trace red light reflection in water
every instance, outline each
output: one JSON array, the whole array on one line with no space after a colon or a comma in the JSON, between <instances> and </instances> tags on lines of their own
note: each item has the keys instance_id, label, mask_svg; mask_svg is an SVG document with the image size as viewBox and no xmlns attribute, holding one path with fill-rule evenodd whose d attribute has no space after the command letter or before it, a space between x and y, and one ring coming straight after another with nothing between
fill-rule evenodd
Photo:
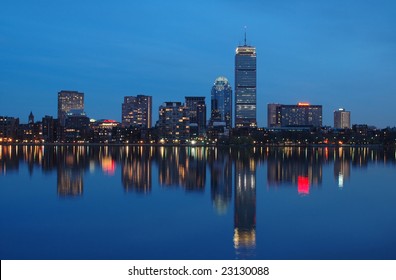
<instances>
[{"instance_id":1,"label":"red light reflection in water","mask_svg":"<svg viewBox=\"0 0 396 280\"><path fill-rule=\"evenodd\" d=\"M297 184L298 188L298 193L302 195L308 195L309 193L310 184L309 183L309 178L304 176L298 176L298 180Z\"/></svg>"},{"instance_id":2,"label":"red light reflection in water","mask_svg":"<svg viewBox=\"0 0 396 280\"><path fill-rule=\"evenodd\" d=\"M110 157L106 157L102 159L102 169L105 174L110 176L114 175L116 167L115 161L111 158Z\"/></svg>"}]
</instances>

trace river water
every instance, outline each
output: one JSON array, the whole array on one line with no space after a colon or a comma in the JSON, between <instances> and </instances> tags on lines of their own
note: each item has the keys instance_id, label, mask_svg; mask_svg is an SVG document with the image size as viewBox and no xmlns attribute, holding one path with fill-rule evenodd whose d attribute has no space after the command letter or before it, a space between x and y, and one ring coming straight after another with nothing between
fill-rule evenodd
<instances>
[{"instance_id":1,"label":"river water","mask_svg":"<svg viewBox=\"0 0 396 280\"><path fill-rule=\"evenodd\" d=\"M117 146L0 146L0 259L7 259L276 259L396 259L396 154L394 149L355 148L271 147L244 148Z\"/></svg>"}]
</instances>

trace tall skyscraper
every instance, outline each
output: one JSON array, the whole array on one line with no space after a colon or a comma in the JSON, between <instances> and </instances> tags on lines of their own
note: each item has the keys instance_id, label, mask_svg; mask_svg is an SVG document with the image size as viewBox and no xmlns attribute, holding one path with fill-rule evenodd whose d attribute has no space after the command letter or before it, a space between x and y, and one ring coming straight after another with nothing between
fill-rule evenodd
<instances>
[{"instance_id":1,"label":"tall skyscraper","mask_svg":"<svg viewBox=\"0 0 396 280\"><path fill-rule=\"evenodd\" d=\"M147 128L152 128L152 96L138 95L136 96L124 96L124 102L122 105L122 125L126 127L132 126L136 127Z\"/></svg>"},{"instance_id":2,"label":"tall skyscraper","mask_svg":"<svg viewBox=\"0 0 396 280\"><path fill-rule=\"evenodd\" d=\"M213 124L213 122L223 122L226 124L226 128L229 129L232 127L232 89L226 77L220 76L215 81L211 91L211 114L210 123Z\"/></svg>"},{"instance_id":3,"label":"tall skyscraper","mask_svg":"<svg viewBox=\"0 0 396 280\"><path fill-rule=\"evenodd\" d=\"M345 111L345 109L341 108L335 111L334 112L334 128L340 129L351 128L351 123L350 118L351 112L349 111Z\"/></svg>"},{"instance_id":4,"label":"tall skyscraper","mask_svg":"<svg viewBox=\"0 0 396 280\"><path fill-rule=\"evenodd\" d=\"M198 135L202 135L205 131L206 127L206 116L207 112L206 108L205 97L185 97L186 104L185 102L186 107L188 107L189 111L189 115L190 125L192 124L196 124L198 131Z\"/></svg>"},{"instance_id":5,"label":"tall skyscraper","mask_svg":"<svg viewBox=\"0 0 396 280\"><path fill-rule=\"evenodd\" d=\"M64 126L67 115L71 110L80 110L84 111L84 93L82 93L75 91L67 91L63 90L59 92L58 93L58 117L60 125Z\"/></svg>"},{"instance_id":6,"label":"tall skyscraper","mask_svg":"<svg viewBox=\"0 0 396 280\"><path fill-rule=\"evenodd\" d=\"M246 43L246 32L245 34L245 45L236 47L235 64L235 127L240 128L248 128L257 127L256 112L256 48L252 46L248 46Z\"/></svg>"}]
</instances>

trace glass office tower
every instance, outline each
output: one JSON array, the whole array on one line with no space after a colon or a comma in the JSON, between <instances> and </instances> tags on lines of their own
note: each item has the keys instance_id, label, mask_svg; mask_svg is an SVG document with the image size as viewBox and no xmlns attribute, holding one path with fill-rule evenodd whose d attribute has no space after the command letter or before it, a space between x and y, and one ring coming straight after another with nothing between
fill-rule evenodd
<instances>
[{"instance_id":1,"label":"glass office tower","mask_svg":"<svg viewBox=\"0 0 396 280\"><path fill-rule=\"evenodd\" d=\"M216 122L223 122L226 124L226 128L229 129L232 127L232 89L226 77L221 76L216 79L212 88L211 93L211 123Z\"/></svg>"}]
</instances>

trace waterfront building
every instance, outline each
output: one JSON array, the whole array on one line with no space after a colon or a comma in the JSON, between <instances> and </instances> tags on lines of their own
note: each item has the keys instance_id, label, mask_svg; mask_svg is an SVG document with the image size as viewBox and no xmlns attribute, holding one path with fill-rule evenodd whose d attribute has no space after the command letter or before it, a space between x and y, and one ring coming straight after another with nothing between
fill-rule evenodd
<instances>
[{"instance_id":1,"label":"waterfront building","mask_svg":"<svg viewBox=\"0 0 396 280\"><path fill-rule=\"evenodd\" d=\"M107 143L116 142L118 141L117 137L115 137L117 133L117 128L120 127L120 123L115 121L116 120L104 119L99 119L101 120L91 121L90 126L92 138L93 143Z\"/></svg>"},{"instance_id":2,"label":"waterfront building","mask_svg":"<svg viewBox=\"0 0 396 280\"><path fill-rule=\"evenodd\" d=\"M191 97L185 97L185 104L189 111L189 118L190 126L192 127L196 127L197 129L196 133L197 135L195 136L201 136L205 133L206 127L206 116L207 112L206 108L205 97L198 97L195 96Z\"/></svg>"},{"instance_id":3,"label":"waterfront building","mask_svg":"<svg viewBox=\"0 0 396 280\"><path fill-rule=\"evenodd\" d=\"M0 143L3 142L12 142L16 139L18 131L19 122L19 118L10 117L4 116L0 116Z\"/></svg>"},{"instance_id":4,"label":"waterfront building","mask_svg":"<svg viewBox=\"0 0 396 280\"><path fill-rule=\"evenodd\" d=\"M28 117L28 123L26 124L21 124L19 127L19 136L18 138L23 140L25 142L31 142L29 143L36 142L41 142L42 138L42 123L39 122L35 123L34 119L35 119L33 114L32 111L31 111Z\"/></svg>"},{"instance_id":5,"label":"waterfront building","mask_svg":"<svg viewBox=\"0 0 396 280\"><path fill-rule=\"evenodd\" d=\"M351 128L351 122L350 118L351 112L349 111L345 111L345 109L341 108L335 111L334 112L334 128L341 129L347 129Z\"/></svg>"},{"instance_id":6,"label":"waterfront building","mask_svg":"<svg viewBox=\"0 0 396 280\"><path fill-rule=\"evenodd\" d=\"M296 105L272 104L268 104L268 120L267 118L269 128L284 127L301 127L305 126L316 127L322 127L322 105L311 105L305 102L300 102Z\"/></svg>"},{"instance_id":7,"label":"waterfront building","mask_svg":"<svg viewBox=\"0 0 396 280\"><path fill-rule=\"evenodd\" d=\"M66 121L67 115L71 110L80 110L84 111L84 93L83 93L76 91L69 91L63 90L59 92L58 93L58 119L61 126L64 126Z\"/></svg>"},{"instance_id":8,"label":"waterfront building","mask_svg":"<svg viewBox=\"0 0 396 280\"><path fill-rule=\"evenodd\" d=\"M208 140L210 140L216 142L220 140L224 143L224 141L229 141L230 131L226 126L226 122L212 122L211 125L208 130L207 133Z\"/></svg>"},{"instance_id":9,"label":"waterfront building","mask_svg":"<svg viewBox=\"0 0 396 280\"><path fill-rule=\"evenodd\" d=\"M152 96L140 95L135 96L125 96L122 105L122 125L125 127L134 126L132 127L148 128L152 128Z\"/></svg>"},{"instance_id":10,"label":"waterfront building","mask_svg":"<svg viewBox=\"0 0 396 280\"><path fill-rule=\"evenodd\" d=\"M183 141L188 139L190 131L189 111L188 107L180 102L164 102L159 108L159 117L157 125L159 132L160 137L167 142L172 142Z\"/></svg>"},{"instance_id":11,"label":"waterfront building","mask_svg":"<svg viewBox=\"0 0 396 280\"><path fill-rule=\"evenodd\" d=\"M235 127L240 128L253 128L257 127L256 112L256 48L252 46L248 46L246 43L246 33L245 35L245 45L236 47L235 64Z\"/></svg>"},{"instance_id":12,"label":"waterfront building","mask_svg":"<svg viewBox=\"0 0 396 280\"><path fill-rule=\"evenodd\" d=\"M46 116L42 118L42 135L44 142L48 143L52 143L56 140L57 136L57 124L56 126L57 120L55 119L51 116L46 115Z\"/></svg>"},{"instance_id":13,"label":"waterfront building","mask_svg":"<svg viewBox=\"0 0 396 280\"><path fill-rule=\"evenodd\" d=\"M267 127L269 128L280 127L281 125L281 121L280 108L281 104L268 104L267 107Z\"/></svg>"},{"instance_id":14,"label":"waterfront building","mask_svg":"<svg viewBox=\"0 0 396 280\"><path fill-rule=\"evenodd\" d=\"M90 119L86 115L84 111L76 109L77 110L69 110L65 120L65 124L62 137L64 141L69 143L82 142L88 141L89 137L90 128L89 127L90 123Z\"/></svg>"},{"instance_id":15,"label":"waterfront building","mask_svg":"<svg viewBox=\"0 0 396 280\"><path fill-rule=\"evenodd\" d=\"M224 122L227 129L232 129L232 89L227 78L220 75L215 81L211 91L211 112L210 123L212 127L214 122Z\"/></svg>"},{"instance_id":16,"label":"waterfront building","mask_svg":"<svg viewBox=\"0 0 396 280\"><path fill-rule=\"evenodd\" d=\"M296 105L272 104L268 104L268 126L271 127L322 127L322 105L311 105L305 102L301 102Z\"/></svg>"},{"instance_id":17,"label":"waterfront building","mask_svg":"<svg viewBox=\"0 0 396 280\"><path fill-rule=\"evenodd\" d=\"M296 105L282 105L280 109L281 121L281 127L299 126L303 126L322 127L322 105L310 105L309 103L301 102Z\"/></svg>"}]
</instances>

